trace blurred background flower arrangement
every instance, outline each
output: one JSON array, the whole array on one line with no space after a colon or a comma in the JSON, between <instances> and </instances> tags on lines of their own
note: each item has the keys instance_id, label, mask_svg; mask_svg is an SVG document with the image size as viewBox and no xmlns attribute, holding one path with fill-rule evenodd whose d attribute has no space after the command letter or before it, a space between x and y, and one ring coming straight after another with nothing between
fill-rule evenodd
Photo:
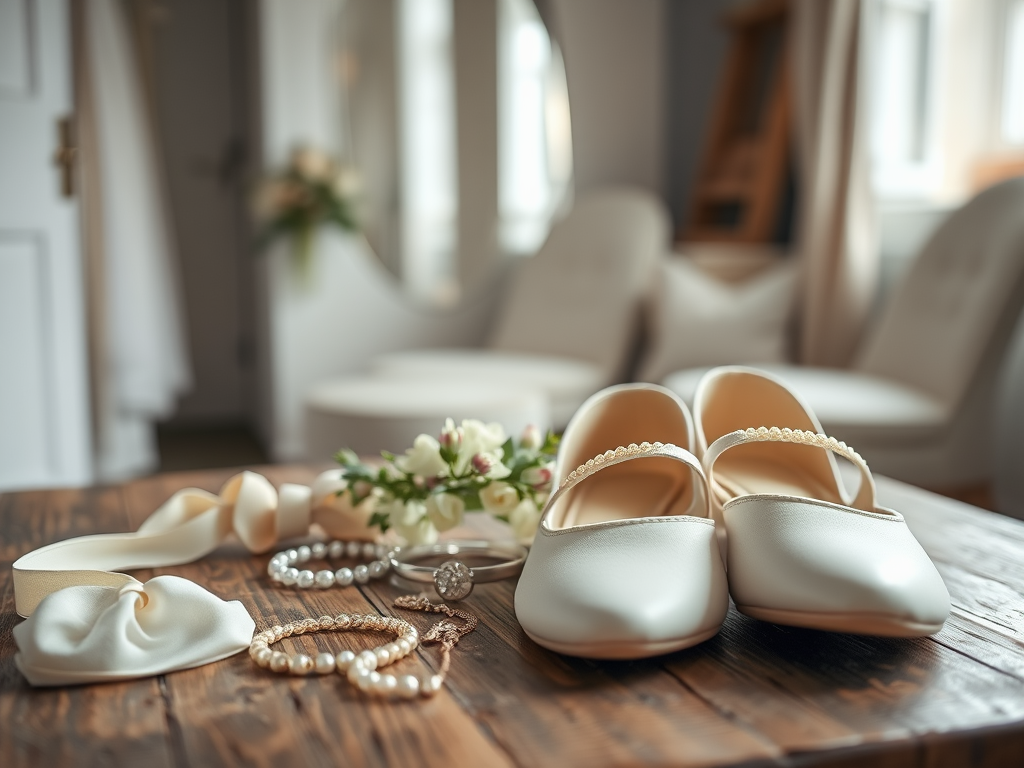
<instances>
[{"instance_id":1,"label":"blurred background flower arrangement","mask_svg":"<svg viewBox=\"0 0 1024 768\"><path fill-rule=\"evenodd\" d=\"M334 224L349 232L358 231L355 207L361 184L358 174L354 169L338 161L323 151L307 146L300 146L293 151L288 165L284 170L261 181L256 191L253 204L256 217L261 225L258 242L261 250L281 236L289 236L292 241L293 264L301 275L308 275L317 228L322 224Z\"/></svg>"},{"instance_id":2,"label":"blurred background flower arrangement","mask_svg":"<svg viewBox=\"0 0 1024 768\"><path fill-rule=\"evenodd\" d=\"M559 439L550 431L545 437L536 427L527 427L517 442L507 436L501 424L466 419L457 427L452 419L448 419L438 439L421 433L402 457L384 451L385 466L377 468L362 463L353 451L343 450L337 455L353 508L372 503L369 525L378 527L382 533L391 529L408 544L434 543L441 532L460 525L467 511L483 511L509 524L521 542L531 542L540 519L540 511L551 492L554 459Z\"/></svg>"}]
</instances>

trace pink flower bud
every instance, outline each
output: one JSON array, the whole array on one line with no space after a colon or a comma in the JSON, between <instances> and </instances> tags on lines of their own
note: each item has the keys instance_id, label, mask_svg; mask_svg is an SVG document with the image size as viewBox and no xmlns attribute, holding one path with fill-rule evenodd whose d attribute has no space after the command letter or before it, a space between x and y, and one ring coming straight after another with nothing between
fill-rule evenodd
<instances>
[{"instance_id":1,"label":"pink flower bud","mask_svg":"<svg viewBox=\"0 0 1024 768\"><path fill-rule=\"evenodd\" d=\"M522 448L532 450L539 449L543 443L543 436L539 428L531 424L525 428L520 439L520 444Z\"/></svg>"},{"instance_id":2,"label":"pink flower bud","mask_svg":"<svg viewBox=\"0 0 1024 768\"><path fill-rule=\"evenodd\" d=\"M441 433L439 437L439 442L442 447L456 454L461 447L463 440L463 436L461 427L455 427L451 425L445 428Z\"/></svg>"},{"instance_id":3,"label":"pink flower bud","mask_svg":"<svg viewBox=\"0 0 1024 768\"><path fill-rule=\"evenodd\" d=\"M492 460L486 455L478 453L473 456L472 463L473 468L481 475L485 475L492 469L493 465Z\"/></svg>"},{"instance_id":4,"label":"pink flower bud","mask_svg":"<svg viewBox=\"0 0 1024 768\"><path fill-rule=\"evenodd\" d=\"M552 480L552 470L548 467L533 467L523 471L522 476L522 480L537 490L542 490L548 487Z\"/></svg>"}]
</instances>

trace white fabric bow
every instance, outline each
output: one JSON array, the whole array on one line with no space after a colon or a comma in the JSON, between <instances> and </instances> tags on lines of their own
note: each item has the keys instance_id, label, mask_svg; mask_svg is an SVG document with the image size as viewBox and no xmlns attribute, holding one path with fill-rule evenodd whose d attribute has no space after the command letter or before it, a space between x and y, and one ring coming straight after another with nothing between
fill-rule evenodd
<instances>
[{"instance_id":1,"label":"white fabric bow","mask_svg":"<svg viewBox=\"0 0 1024 768\"><path fill-rule=\"evenodd\" d=\"M145 676L198 666L221 659L248 647L255 625L240 602L224 602L193 582L173 576L157 576L144 584L120 571L183 564L206 556L233 531L252 552L264 552L280 540L306 534L314 521L334 537L371 539L369 504L354 507L338 492L346 487L339 469L320 474L311 487L284 483L278 493L265 477L248 471L230 478L218 496L195 488L179 491L149 517L135 533L92 535L58 542L26 554L13 564L16 611L29 619L13 631L20 652L15 661L32 685L58 685Z\"/></svg>"},{"instance_id":2,"label":"white fabric bow","mask_svg":"<svg viewBox=\"0 0 1024 768\"><path fill-rule=\"evenodd\" d=\"M131 582L120 589L98 586L79 586L59 590L45 598L34 614L12 631L20 651L15 658L16 664L33 686L62 685L142 677L202 665L231 656L249 645L256 625L239 601L225 602L198 585L179 576L156 576L145 584Z\"/></svg>"}]
</instances>

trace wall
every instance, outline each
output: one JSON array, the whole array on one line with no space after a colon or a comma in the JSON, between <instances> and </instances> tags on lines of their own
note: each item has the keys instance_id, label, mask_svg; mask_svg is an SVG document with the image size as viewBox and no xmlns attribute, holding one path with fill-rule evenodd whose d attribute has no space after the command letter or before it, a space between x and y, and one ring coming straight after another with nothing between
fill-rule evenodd
<instances>
[{"instance_id":1,"label":"wall","mask_svg":"<svg viewBox=\"0 0 1024 768\"><path fill-rule=\"evenodd\" d=\"M743 0L548 0L550 22L563 49L569 89L577 192L607 182L636 184L664 197L678 228L685 220L690 187L698 169L728 41L722 19L727 10Z\"/></svg>"},{"instance_id":2,"label":"wall","mask_svg":"<svg viewBox=\"0 0 1024 768\"><path fill-rule=\"evenodd\" d=\"M194 387L181 398L174 422L241 423L249 421L252 408L251 330L252 256L246 224L247 178L246 152L251 149L244 27L251 12L246 0L178 0L162 5L158 14L148 2L139 5L151 85L179 261Z\"/></svg>"},{"instance_id":3,"label":"wall","mask_svg":"<svg viewBox=\"0 0 1024 768\"><path fill-rule=\"evenodd\" d=\"M737 0L666 0L664 33L664 59L666 71L664 89L665 108L664 195L678 230L686 223L692 183L697 176L729 40L722 18L729 8L737 4Z\"/></svg>"},{"instance_id":4,"label":"wall","mask_svg":"<svg viewBox=\"0 0 1024 768\"><path fill-rule=\"evenodd\" d=\"M552 25L561 46L565 62L572 124L575 183L577 193L599 185L612 183L635 184L660 195L664 186L664 67L666 0L551 0Z\"/></svg>"}]
</instances>

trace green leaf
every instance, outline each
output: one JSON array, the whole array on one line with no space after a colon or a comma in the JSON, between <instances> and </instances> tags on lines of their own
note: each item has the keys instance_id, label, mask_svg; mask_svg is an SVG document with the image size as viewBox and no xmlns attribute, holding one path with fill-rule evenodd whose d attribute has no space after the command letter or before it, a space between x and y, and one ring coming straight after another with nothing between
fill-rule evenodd
<instances>
[{"instance_id":1,"label":"green leaf","mask_svg":"<svg viewBox=\"0 0 1024 768\"><path fill-rule=\"evenodd\" d=\"M360 463L358 455L350 449L346 448L337 452L335 456L335 461L346 467L358 466Z\"/></svg>"},{"instance_id":2,"label":"green leaf","mask_svg":"<svg viewBox=\"0 0 1024 768\"><path fill-rule=\"evenodd\" d=\"M556 455L559 447L561 437L553 432L548 430L544 443L540 449L540 453L548 455Z\"/></svg>"},{"instance_id":3,"label":"green leaf","mask_svg":"<svg viewBox=\"0 0 1024 768\"><path fill-rule=\"evenodd\" d=\"M387 515L379 512L375 512L371 516L369 523L369 527L378 527L382 533L387 531L390 527L389 519Z\"/></svg>"},{"instance_id":4,"label":"green leaf","mask_svg":"<svg viewBox=\"0 0 1024 768\"><path fill-rule=\"evenodd\" d=\"M515 446L512 438L510 436L502 447L503 455L502 461L507 465L511 462L515 454Z\"/></svg>"}]
</instances>

